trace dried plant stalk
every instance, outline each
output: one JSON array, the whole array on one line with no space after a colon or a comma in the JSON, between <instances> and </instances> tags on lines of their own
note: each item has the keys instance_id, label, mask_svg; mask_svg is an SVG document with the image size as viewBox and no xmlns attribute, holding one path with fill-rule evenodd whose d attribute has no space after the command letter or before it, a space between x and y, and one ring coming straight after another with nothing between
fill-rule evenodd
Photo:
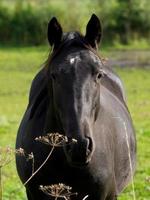
<instances>
[{"instance_id":1,"label":"dried plant stalk","mask_svg":"<svg viewBox=\"0 0 150 200\"><path fill-rule=\"evenodd\" d=\"M34 156L33 152L32 152L29 154L28 155L27 161L31 160L32 162L32 174L33 174L35 170L34 171L35 166L34 168L35 163Z\"/></svg>"},{"instance_id":2,"label":"dried plant stalk","mask_svg":"<svg viewBox=\"0 0 150 200\"><path fill-rule=\"evenodd\" d=\"M24 184L24 186L37 174L46 163L49 159L55 147L60 147L66 144L67 146L67 144L73 142L71 143L75 143L78 141L74 139L73 139L70 141L69 142L67 137L62 135L58 133L49 133L45 136L40 136L35 138L35 140L50 146L52 146L52 147L48 155L44 161L36 171L35 170L33 174L32 172L32 174L27 180Z\"/></svg>"},{"instance_id":3,"label":"dried plant stalk","mask_svg":"<svg viewBox=\"0 0 150 200\"><path fill-rule=\"evenodd\" d=\"M8 147L4 148L0 148L0 200L2 200L2 168L8 164L13 160L12 155L14 152L12 148Z\"/></svg>"},{"instance_id":4,"label":"dried plant stalk","mask_svg":"<svg viewBox=\"0 0 150 200\"><path fill-rule=\"evenodd\" d=\"M54 149L54 146L53 146L50 151L48 155L44 161L36 171L35 170L33 174L32 172L32 174L27 180L24 184L24 186L27 185L28 182L37 174L46 163L50 157Z\"/></svg>"},{"instance_id":5,"label":"dried plant stalk","mask_svg":"<svg viewBox=\"0 0 150 200\"><path fill-rule=\"evenodd\" d=\"M86 200L89 196L90 195L86 195L82 200Z\"/></svg>"},{"instance_id":6,"label":"dried plant stalk","mask_svg":"<svg viewBox=\"0 0 150 200\"><path fill-rule=\"evenodd\" d=\"M12 156L14 152L12 148L8 147L4 148L0 148L0 166L1 168L5 166L10 163L13 159Z\"/></svg>"}]
</instances>

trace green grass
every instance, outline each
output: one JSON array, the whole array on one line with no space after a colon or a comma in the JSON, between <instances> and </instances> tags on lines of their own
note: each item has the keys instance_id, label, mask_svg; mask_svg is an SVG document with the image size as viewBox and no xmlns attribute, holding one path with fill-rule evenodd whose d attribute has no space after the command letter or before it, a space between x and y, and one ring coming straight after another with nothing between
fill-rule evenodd
<instances>
[{"instance_id":1,"label":"green grass","mask_svg":"<svg viewBox=\"0 0 150 200\"><path fill-rule=\"evenodd\" d=\"M37 48L0 48L0 146L8 146L14 147L15 145L16 131L17 133L18 126L27 104L28 100L28 92L30 87L31 81L36 73L40 68L41 64L46 60L48 53L48 48L44 47L39 47ZM150 158L149 160L150 150L149 146L150 144L150 125L149 121L150 117L150 69L128 68L121 69L117 68L116 70L121 77L124 82L127 94L127 99L129 107L135 126L137 136L138 156L137 171L134 180L137 200L149 200L150 188L150 183L145 179L150 176ZM15 162L12 163L3 169L3 194L4 200L24 200L26 199L24 190L21 186L19 178L17 176L15 166ZM119 200L126 200L133 199L131 185L120 195Z\"/></svg>"},{"instance_id":2,"label":"green grass","mask_svg":"<svg viewBox=\"0 0 150 200\"><path fill-rule=\"evenodd\" d=\"M125 50L149 50L150 48L149 42L150 42L149 40L144 38L140 38L140 39L135 40L137 39L135 39L128 42L128 44L124 45L126 44L121 44L120 42L116 40L117 41L113 41L113 43L111 47L110 43L106 44L104 42L104 44L102 43L103 48L105 48L107 50L122 50L120 51Z\"/></svg>"}]
</instances>

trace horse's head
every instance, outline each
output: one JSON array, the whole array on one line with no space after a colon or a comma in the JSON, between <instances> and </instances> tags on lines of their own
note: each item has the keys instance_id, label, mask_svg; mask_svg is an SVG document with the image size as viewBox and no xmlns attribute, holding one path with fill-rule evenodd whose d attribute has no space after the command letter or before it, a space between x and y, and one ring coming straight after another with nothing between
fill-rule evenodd
<instances>
[{"instance_id":1,"label":"horse's head","mask_svg":"<svg viewBox=\"0 0 150 200\"><path fill-rule=\"evenodd\" d=\"M65 153L69 162L72 164L77 164L81 165L86 164L90 161L94 150L93 127L98 115L99 110L100 106L100 80L103 74L102 65L101 61L96 53L96 49L101 37L101 27L99 19L93 14L86 28L86 32L85 36L81 36L78 32L71 32L63 34L62 28L55 17L49 22L48 29L48 38L50 45L54 47L53 57L52 58L49 67L49 74L51 78L52 83L53 93L54 110L56 114L56 117L62 129L63 134L64 134L69 138L73 138L77 139L77 143L68 145L65 146Z\"/></svg>"}]
</instances>

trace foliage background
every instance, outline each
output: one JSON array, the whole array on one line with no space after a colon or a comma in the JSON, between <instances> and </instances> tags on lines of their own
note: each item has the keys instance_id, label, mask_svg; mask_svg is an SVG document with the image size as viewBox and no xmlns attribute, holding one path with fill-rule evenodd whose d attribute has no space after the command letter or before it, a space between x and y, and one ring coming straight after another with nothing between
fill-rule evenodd
<instances>
[{"instance_id":1,"label":"foliage background","mask_svg":"<svg viewBox=\"0 0 150 200\"><path fill-rule=\"evenodd\" d=\"M134 40L135 41L144 40L150 40L150 5L149 0L92 0L75 0L77 1L71 0L0 0L0 43L6 44L25 45L38 45L46 43L46 32L47 24L49 20L52 16L56 16L63 25L64 31L72 30L76 30L80 31L84 33L87 21L92 13L96 13L100 18L102 22L103 28L103 32L105 36L103 42L108 43L114 43L118 42L123 44L127 44Z\"/></svg>"}]
</instances>

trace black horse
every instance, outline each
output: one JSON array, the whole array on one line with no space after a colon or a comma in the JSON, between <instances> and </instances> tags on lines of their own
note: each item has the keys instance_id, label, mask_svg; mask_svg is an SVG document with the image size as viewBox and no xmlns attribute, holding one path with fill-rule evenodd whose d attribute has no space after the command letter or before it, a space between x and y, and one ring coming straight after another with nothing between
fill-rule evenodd
<instances>
[{"instance_id":1,"label":"black horse","mask_svg":"<svg viewBox=\"0 0 150 200\"><path fill-rule=\"evenodd\" d=\"M97 47L101 38L101 25L97 16L93 14L87 25L85 37L76 32L63 33L62 29L56 18L52 18L48 25L48 40L51 46L53 46L53 51L42 70L37 74L32 83L29 99L29 103L20 126L17 137L16 148L22 148L29 152L33 152L35 157L35 167L36 169L42 164L49 152L51 147L35 141L36 137L45 135L50 132L52 133L57 132L70 138L76 139L78 143L71 143L62 147L55 149L51 157L42 169L30 180L26 186L28 200L48 200L49 198L43 192L39 190L39 185L47 185L63 183L72 187L74 192L78 192L78 196L72 198L80 200L88 194L88 200L113 200L117 199L117 195L124 189L130 180L135 169L136 145L135 136L131 118L126 104L124 90L120 78L110 69L104 64L102 59L98 56ZM27 162L23 157L16 156L16 160L18 173L23 183L31 176L32 167L31 162ZM130 160L132 165L132 169L130 169ZM129 161L129 154L131 158Z\"/></svg>"}]
</instances>

